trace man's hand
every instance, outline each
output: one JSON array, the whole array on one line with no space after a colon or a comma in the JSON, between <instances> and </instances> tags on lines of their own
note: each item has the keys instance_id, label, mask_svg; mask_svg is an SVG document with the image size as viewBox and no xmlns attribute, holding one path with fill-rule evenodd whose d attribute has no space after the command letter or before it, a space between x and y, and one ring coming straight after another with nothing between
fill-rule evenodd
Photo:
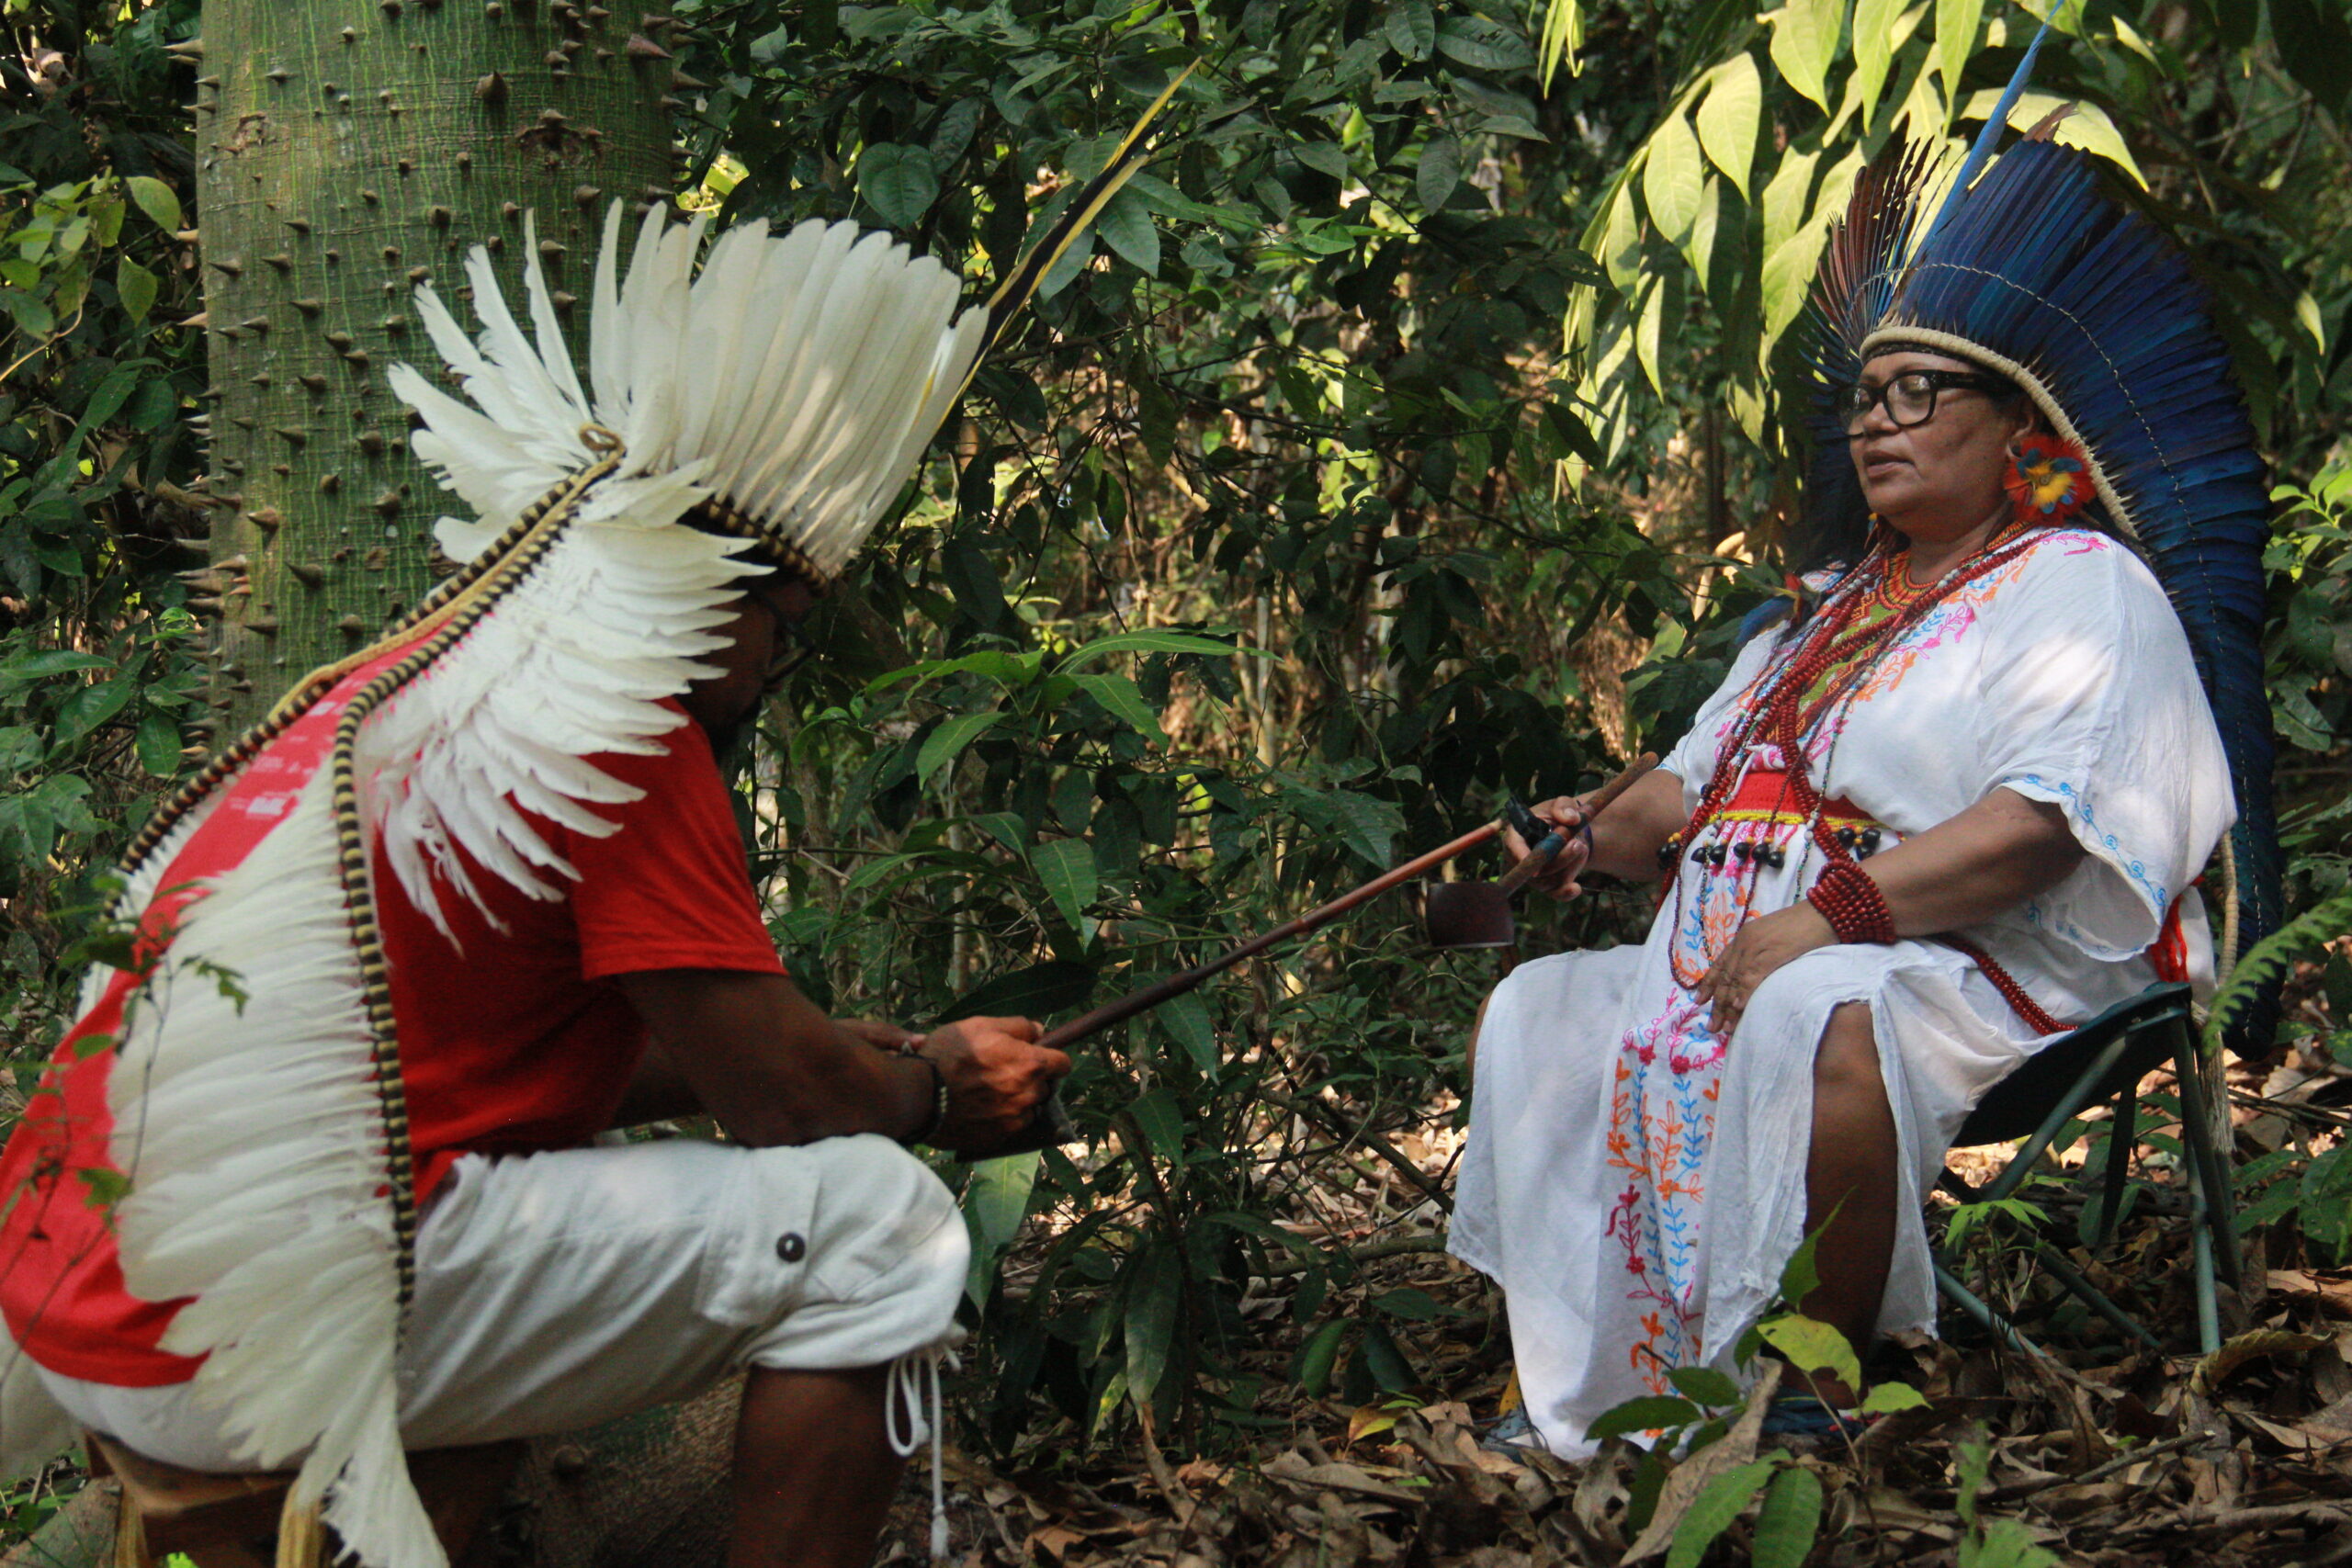
<instances>
[{"instance_id":1,"label":"man's hand","mask_svg":"<svg viewBox=\"0 0 2352 1568\"><path fill-rule=\"evenodd\" d=\"M1589 819L1584 798L1577 796L1563 796L1548 800L1533 807L1533 814L1562 832L1566 841L1546 868L1531 879L1532 884L1556 899L1566 900L1582 893L1579 875L1589 861L1591 843L1580 830ZM1532 849L1514 829L1506 826L1501 836L1514 863L1528 857Z\"/></svg>"},{"instance_id":2,"label":"man's hand","mask_svg":"<svg viewBox=\"0 0 2352 1568\"><path fill-rule=\"evenodd\" d=\"M1817 948L1834 944L1838 939L1825 918L1809 902L1802 902L1750 920L1743 925L1692 992L1697 998L1712 1006L1711 1028L1728 1041L1758 987L1782 965Z\"/></svg>"},{"instance_id":3,"label":"man's hand","mask_svg":"<svg viewBox=\"0 0 2352 1568\"><path fill-rule=\"evenodd\" d=\"M982 1157L1025 1133L1055 1083L1072 1069L1068 1054L1035 1044L1043 1032L1040 1024L1026 1019L967 1018L930 1032L920 1053L936 1066L948 1092L947 1113L926 1142L961 1155Z\"/></svg>"}]
</instances>

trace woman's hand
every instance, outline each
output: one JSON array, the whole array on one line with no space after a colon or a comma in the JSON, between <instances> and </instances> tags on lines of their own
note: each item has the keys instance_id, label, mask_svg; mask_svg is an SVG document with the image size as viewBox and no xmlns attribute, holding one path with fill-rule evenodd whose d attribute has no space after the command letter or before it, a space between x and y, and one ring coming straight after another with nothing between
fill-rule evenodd
<instances>
[{"instance_id":1,"label":"woman's hand","mask_svg":"<svg viewBox=\"0 0 2352 1568\"><path fill-rule=\"evenodd\" d=\"M1836 943L1837 938L1826 919L1808 902L1802 902L1750 920L1742 927L1694 989L1696 998L1712 1006L1711 1028L1728 1041L1757 988L1780 967L1813 950Z\"/></svg>"},{"instance_id":2,"label":"woman's hand","mask_svg":"<svg viewBox=\"0 0 2352 1568\"><path fill-rule=\"evenodd\" d=\"M1577 795L1550 799L1533 807L1533 814L1562 832L1566 841L1546 868L1531 879L1531 884L1555 898L1565 900L1577 896L1583 891L1577 877L1589 861L1592 844L1589 835L1581 831L1588 820L1585 799ZM1515 829L1506 826L1501 837L1514 864L1531 854L1532 849Z\"/></svg>"}]
</instances>

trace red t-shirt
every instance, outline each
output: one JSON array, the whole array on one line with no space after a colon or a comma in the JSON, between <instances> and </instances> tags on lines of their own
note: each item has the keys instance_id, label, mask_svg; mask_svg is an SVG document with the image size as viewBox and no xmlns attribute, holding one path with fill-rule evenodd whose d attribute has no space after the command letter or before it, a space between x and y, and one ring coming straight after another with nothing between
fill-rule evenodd
<instances>
[{"instance_id":1,"label":"red t-shirt","mask_svg":"<svg viewBox=\"0 0 2352 1568\"><path fill-rule=\"evenodd\" d=\"M726 790L703 732L690 724L662 737L666 755L594 758L601 771L646 792L637 802L595 808L619 830L600 839L535 822L544 840L581 874L564 899L537 900L469 865L503 932L465 897L443 888L440 904L458 941L456 948L414 908L379 854L374 882L407 1097L417 1199L422 1202L465 1152L512 1154L578 1146L611 1122L645 1045L644 1029L612 977L673 967L783 973L758 911ZM186 1381L199 1362L156 1348L181 1303L144 1303L125 1290L106 1212L90 1204L81 1171L107 1162L106 1079L111 1051L70 1063L62 1050L0 1160L0 1305L12 1334L37 1363L65 1375L119 1385L152 1386Z\"/></svg>"}]
</instances>

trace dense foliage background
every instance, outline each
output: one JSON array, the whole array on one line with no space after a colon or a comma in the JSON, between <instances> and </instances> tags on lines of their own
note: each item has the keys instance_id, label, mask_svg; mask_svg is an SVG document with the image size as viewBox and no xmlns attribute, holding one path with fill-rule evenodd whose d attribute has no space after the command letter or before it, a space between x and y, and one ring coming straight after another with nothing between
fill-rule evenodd
<instances>
[{"instance_id":1,"label":"dense foliage background","mask_svg":"<svg viewBox=\"0 0 2352 1568\"><path fill-rule=\"evenodd\" d=\"M1894 137L1970 135L2018 57L2034 7L1974 0L1798 0L1768 11L1724 0L1200 0L874 4L678 1L685 202L740 219L848 218L893 229L985 286L1176 71L1199 61L1159 152L1054 275L1018 339L986 369L910 496L823 613L826 656L796 677L742 761L744 817L793 971L821 1003L917 1022L982 1010L1059 1015L1189 964L1525 796L1566 792L1666 740L1713 680L1737 615L1773 581L1800 466L1781 404L1804 284L1856 169ZM982 1247L971 1287L987 1373L970 1383L971 1435L994 1450L1120 1435L1139 1412L1209 1445L1281 1415L1291 1386L1365 1402L1425 1383L1401 1331L1446 1309L1423 1292L1361 1289L1364 1258L1424 1246L1459 1105L1463 1034L1494 959L1430 953L1401 896L1325 937L1090 1045L1069 1089L1084 1144L957 1172ZM22 1087L62 1017L72 977L59 965L111 854L200 748L202 631L200 454L186 425L205 391L187 129L196 1L6 0L0 153L0 1021ZM2075 99L2065 134L2109 160L2118 189L2176 229L2227 307L2245 384L2282 491L2270 652L2296 910L2352 886L2352 584L2346 346L2352 339L2351 23L2337 0L2102 0L2067 6L2021 119ZM2273 1261L2345 1262L2351 1170L2324 1120L2298 1127L2247 1184ZM2352 1066L2352 964L2311 951L2288 1031ZM1618 892L1522 919L1526 952L1623 936L1647 916L1640 895ZM1242 1352L1273 1335L1296 1348L1278 1378Z\"/></svg>"}]
</instances>

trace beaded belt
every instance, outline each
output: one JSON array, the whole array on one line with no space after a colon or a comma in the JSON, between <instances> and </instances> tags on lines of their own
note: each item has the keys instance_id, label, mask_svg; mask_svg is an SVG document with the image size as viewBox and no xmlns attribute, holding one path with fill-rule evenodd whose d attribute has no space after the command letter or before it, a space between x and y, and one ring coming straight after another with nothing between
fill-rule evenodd
<instances>
[{"instance_id":1,"label":"beaded belt","mask_svg":"<svg viewBox=\"0 0 2352 1568\"><path fill-rule=\"evenodd\" d=\"M1756 824L1803 828L1810 818L1798 807L1786 773L1777 769L1755 769L1745 774L1709 825ZM1820 807L1820 820L1856 859L1866 859L1879 848L1884 830L1869 813L1843 797L1826 799ZM1749 845L1744 841L1733 844L1711 833L1712 840L1690 849L1693 858L1722 865L1726 858L1749 859ZM1661 867L1671 866L1685 848L1681 835L1677 835L1663 844L1658 857ZM1752 852L1763 856L1768 865L1779 866L1785 858L1778 846L1757 846Z\"/></svg>"}]
</instances>

